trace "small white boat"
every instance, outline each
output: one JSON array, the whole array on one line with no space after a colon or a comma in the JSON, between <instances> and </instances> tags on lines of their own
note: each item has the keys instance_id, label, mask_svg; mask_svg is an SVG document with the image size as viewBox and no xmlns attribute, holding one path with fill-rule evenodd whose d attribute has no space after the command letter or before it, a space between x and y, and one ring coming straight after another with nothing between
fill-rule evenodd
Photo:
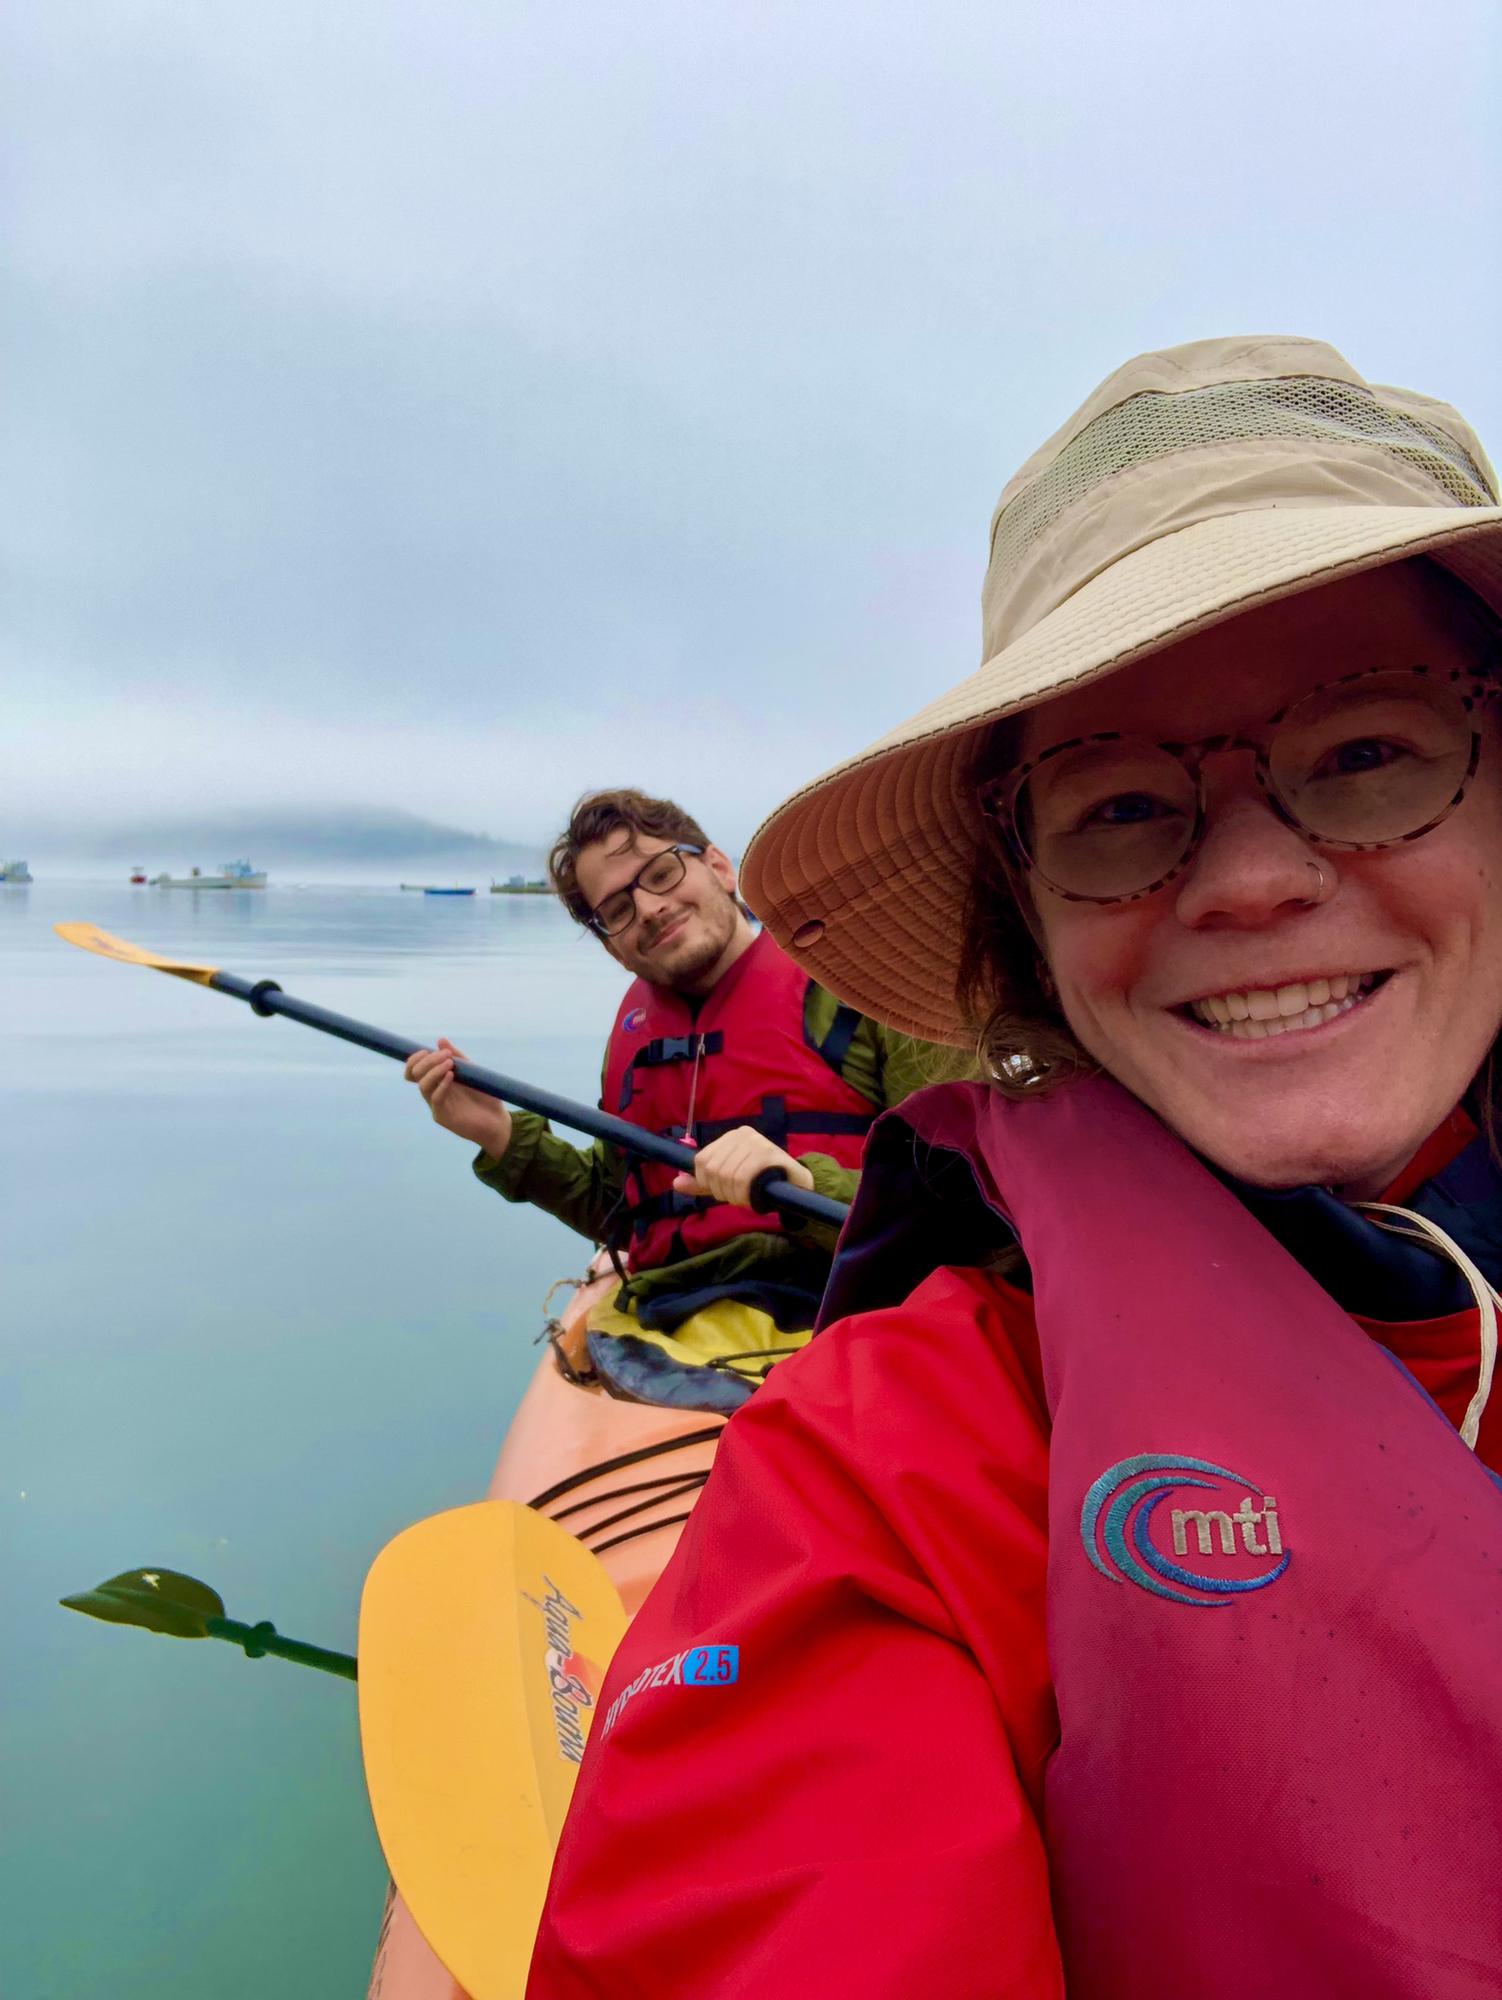
<instances>
[{"instance_id":1,"label":"small white boat","mask_svg":"<svg viewBox=\"0 0 1502 2000\"><path fill-rule=\"evenodd\" d=\"M223 863L218 874L206 874L195 867L186 878L174 878L165 872L151 879L151 886L170 888L211 889L264 889L267 881L266 871L254 871L247 859Z\"/></svg>"},{"instance_id":2,"label":"small white boat","mask_svg":"<svg viewBox=\"0 0 1502 2000\"><path fill-rule=\"evenodd\" d=\"M26 860L12 860L0 861L0 885L13 886L23 886L31 884L34 879L30 872Z\"/></svg>"}]
</instances>

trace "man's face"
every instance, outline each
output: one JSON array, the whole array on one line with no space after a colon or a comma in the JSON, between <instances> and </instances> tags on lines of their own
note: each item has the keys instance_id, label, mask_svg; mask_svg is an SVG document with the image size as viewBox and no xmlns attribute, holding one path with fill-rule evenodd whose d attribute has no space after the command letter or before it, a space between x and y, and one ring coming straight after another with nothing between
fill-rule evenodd
<instances>
[{"instance_id":1,"label":"man's face","mask_svg":"<svg viewBox=\"0 0 1502 2000\"><path fill-rule=\"evenodd\" d=\"M639 885L634 892L635 915L625 929L603 940L607 949L628 971L654 984L690 994L707 991L723 968L744 922L735 899L736 875L733 865L721 851L710 845L701 856L685 855L683 879L661 894ZM652 857L673 846L674 842L620 828L579 852L575 874L581 893L592 909L633 880Z\"/></svg>"}]
</instances>

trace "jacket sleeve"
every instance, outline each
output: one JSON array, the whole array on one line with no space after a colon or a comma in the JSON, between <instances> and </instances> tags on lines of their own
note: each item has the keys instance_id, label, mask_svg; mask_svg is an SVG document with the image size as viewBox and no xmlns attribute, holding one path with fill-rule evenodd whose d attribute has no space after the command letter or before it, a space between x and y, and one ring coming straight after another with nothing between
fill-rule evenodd
<instances>
[{"instance_id":1,"label":"jacket sleeve","mask_svg":"<svg viewBox=\"0 0 1502 2000\"><path fill-rule=\"evenodd\" d=\"M870 1100L875 1111L899 1104L911 1091L937 1079L940 1065L954 1066L955 1054L900 1034L867 1017L860 1017L841 1064L842 1079ZM814 1192L847 1205L853 1201L859 1184L859 1170L842 1166L830 1156L815 1150L797 1152L801 1162L812 1173ZM817 1045L828 1034L840 1005L827 990L811 982L805 1006L805 1026L809 1039ZM833 1255L840 1232L835 1225L788 1217L784 1227L799 1240Z\"/></svg>"},{"instance_id":2,"label":"jacket sleeve","mask_svg":"<svg viewBox=\"0 0 1502 2000\"><path fill-rule=\"evenodd\" d=\"M578 1148L557 1136L546 1121L536 1114L514 1111L512 1141L500 1161L481 1151L472 1162L476 1178L509 1201L535 1204L596 1243L602 1242L608 1218L620 1201L624 1185L624 1163L618 1150L601 1139L586 1148Z\"/></svg>"},{"instance_id":3,"label":"jacket sleeve","mask_svg":"<svg viewBox=\"0 0 1502 2000\"><path fill-rule=\"evenodd\" d=\"M981 1409L973 1382L956 1410L912 1405L932 1376L933 1313L906 1309L847 1320L783 1367L727 1429L713 1475L673 1561L631 1629L608 1676L556 1864L527 2000L860 1997L864 2000L1057 2000L1062 1991L1034 1788L1052 1728L1041 1598L1046 1451L1032 1410ZM725 1681L727 1651L711 1652L708 1685L692 1685L698 1648L735 1649L736 1679ZM1009 1469L994 1448L997 1433L1031 1441ZM977 1621L987 1629L988 1669L969 1642Z\"/></svg>"},{"instance_id":4,"label":"jacket sleeve","mask_svg":"<svg viewBox=\"0 0 1502 2000\"><path fill-rule=\"evenodd\" d=\"M843 1167L830 1156L817 1153L804 1153L797 1156L813 1177L813 1192L847 1205L853 1201L859 1182L858 1170ZM840 1225L791 1214L782 1219L785 1233L799 1243L833 1257L839 1239Z\"/></svg>"},{"instance_id":5,"label":"jacket sleeve","mask_svg":"<svg viewBox=\"0 0 1502 2000\"><path fill-rule=\"evenodd\" d=\"M500 1160L482 1151L471 1164L477 1178L508 1201L529 1203L545 1210L597 1244L604 1241L607 1227L623 1199L627 1166L621 1151L601 1138L583 1149L556 1136L547 1120L535 1113L512 1110L512 1140Z\"/></svg>"},{"instance_id":6,"label":"jacket sleeve","mask_svg":"<svg viewBox=\"0 0 1502 2000\"><path fill-rule=\"evenodd\" d=\"M959 1052L916 1040L864 1017L855 1032L842 1071L844 1078L882 1109L897 1106L915 1090L958 1073L967 1065ZM815 1192L848 1204L853 1201L859 1182L859 1170L842 1167L832 1157L813 1151L798 1155L813 1176ZM833 1252L839 1231L829 1224L788 1222L788 1228L805 1240Z\"/></svg>"}]
</instances>

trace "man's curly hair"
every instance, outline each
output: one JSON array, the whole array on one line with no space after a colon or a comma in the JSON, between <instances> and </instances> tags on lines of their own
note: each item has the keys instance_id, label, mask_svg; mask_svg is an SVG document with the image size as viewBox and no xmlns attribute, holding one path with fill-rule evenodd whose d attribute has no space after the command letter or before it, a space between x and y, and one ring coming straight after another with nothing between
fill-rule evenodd
<instances>
[{"instance_id":1,"label":"man's curly hair","mask_svg":"<svg viewBox=\"0 0 1502 2000\"><path fill-rule=\"evenodd\" d=\"M711 844L702 828L685 810L672 801L655 798L635 789L623 788L585 794L574 804L567 827L555 842L548 859L548 874L553 888L577 923L587 925L591 912L576 880L579 853L624 827L639 835L706 848Z\"/></svg>"}]
</instances>

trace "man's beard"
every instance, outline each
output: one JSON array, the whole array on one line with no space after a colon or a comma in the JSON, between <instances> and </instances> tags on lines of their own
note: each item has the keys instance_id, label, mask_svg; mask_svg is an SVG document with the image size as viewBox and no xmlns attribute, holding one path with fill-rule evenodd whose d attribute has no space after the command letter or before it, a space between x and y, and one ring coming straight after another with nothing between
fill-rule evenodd
<instances>
[{"instance_id":1,"label":"man's beard","mask_svg":"<svg viewBox=\"0 0 1502 2000\"><path fill-rule=\"evenodd\" d=\"M732 898L725 894L721 907L702 908L698 913L705 919L708 935L702 944L685 957L675 957L670 965L654 968L644 976L677 989L691 986L714 966L727 949L735 934L736 906ZM643 956L650 952L650 945Z\"/></svg>"}]
</instances>

